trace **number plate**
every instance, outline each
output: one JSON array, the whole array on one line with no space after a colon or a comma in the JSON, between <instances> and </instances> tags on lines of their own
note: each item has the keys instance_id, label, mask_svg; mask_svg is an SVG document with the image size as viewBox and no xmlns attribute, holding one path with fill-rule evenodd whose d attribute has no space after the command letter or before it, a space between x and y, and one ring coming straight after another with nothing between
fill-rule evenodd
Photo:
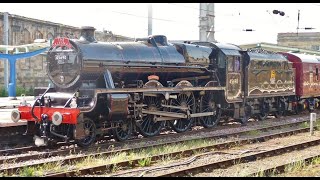
<instances>
[{"instance_id":1,"label":"number plate","mask_svg":"<svg viewBox=\"0 0 320 180\"><path fill-rule=\"evenodd\" d=\"M67 61L69 59L67 55L55 55L55 60L59 61L58 62L58 64L64 64L66 60Z\"/></svg>"}]
</instances>

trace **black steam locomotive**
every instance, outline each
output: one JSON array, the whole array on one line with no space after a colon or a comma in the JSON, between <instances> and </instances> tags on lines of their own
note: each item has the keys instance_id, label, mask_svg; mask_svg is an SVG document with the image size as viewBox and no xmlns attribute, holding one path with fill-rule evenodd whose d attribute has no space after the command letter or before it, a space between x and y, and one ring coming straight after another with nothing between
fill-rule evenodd
<instances>
[{"instance_id":1,"label":"black steam locomotive","mask_svg":"<svg viewBox=\"0 0 320 180\"><path fill-rule=\"evenodd\" d=\"M200 124L206 128L214 127L223 116L231 117L245 124L249 117L256 116L260 119L264 119L270 113L279 116L283 115L286 111L296 112L298 106L295 94L294 71L291 64L283 55L274 53L258 51L244 51L235 45L206 42L182 43L168 43L166 37L161 35L138 39L134 42L97 42L94 37L94 27L83 27L80 39L56 38L47 55L47 73L54 86L44 89L39 88L35 91L38 98L34 106L21 105L18 110L12 112L13 121L24 120L28 121L28 132L37 135L37 144L42 145L58 139L69 140L75 139L80 146L88 146L93 143L98 135L111 135L117 140L122 141L127 139L134 133L138 132L146 137L158 135L164 127L169 127L179 133L189 130L193 124Z\"/></svg>"}]
</instances>

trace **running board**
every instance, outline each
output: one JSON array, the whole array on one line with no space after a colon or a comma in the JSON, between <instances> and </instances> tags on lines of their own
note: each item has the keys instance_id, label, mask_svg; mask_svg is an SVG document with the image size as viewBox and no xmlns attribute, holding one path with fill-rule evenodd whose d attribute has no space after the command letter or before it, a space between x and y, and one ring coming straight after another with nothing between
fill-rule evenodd
<instances>
[{"instance_id":1,"label":"running board","mask_svg":"<svg viewBox=\"0 0 320 180\"><path fill-rule=\"evenodd\" d=\"M142 113L147 114L157 115L162 116L170 117L179 118L187 118L189 117L185 114L181 113L168 112L164 111L156 111L144 110L143 108Z\"/></svg>"},{"instance_id":2,"label":"running board","mask_svg":"<svg viewBox=\"0 0 320 180\"><path fill-rule=\"evenodd\" d=\"M171 112L161 111L156 111L144 110L143 108L142 113L146 114L150 114L155 115L168 117L184 119L197 117L210 116L214 114L214 112L210 112L200 113L190 114L189 118L187 114ZM169 120L167 118L163 118L163 120ZM162 120L161 118L158 118L158 120Z\"/></svg>"},{"instance_id":3,"label":"running board","mask_svg":"<svg viewBox=\"0 0 320 180\"><path fill-rule=\"evenodd\" d=\"M190 116L191 118L196 117L210 116L214 114L214 112L206 112L204 113L199 113L191 114Z\"/></svg>"}]
</instances>

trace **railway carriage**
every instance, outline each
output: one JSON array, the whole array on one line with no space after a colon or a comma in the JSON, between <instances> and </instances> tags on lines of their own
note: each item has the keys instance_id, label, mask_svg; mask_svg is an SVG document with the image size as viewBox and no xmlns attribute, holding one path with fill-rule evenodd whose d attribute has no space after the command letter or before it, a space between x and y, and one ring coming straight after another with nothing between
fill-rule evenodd
<instances>
[{"instance_id":1,"label":"railway carriage","mask_svg":"<svg viewBox=\"0 0 320 180\"><path fill-rule=\"evenodd\" d=\"M296 85L296 94L299 99L299 104L301 109L307 109L310 111L314 109L319 107L320 95L320 77L319 73L320 67L320 57L312 55L301 54L295 53L282 53L289 61L293 63L293 66L296 70L295 87Z\"/></svg>"}]
</instances>

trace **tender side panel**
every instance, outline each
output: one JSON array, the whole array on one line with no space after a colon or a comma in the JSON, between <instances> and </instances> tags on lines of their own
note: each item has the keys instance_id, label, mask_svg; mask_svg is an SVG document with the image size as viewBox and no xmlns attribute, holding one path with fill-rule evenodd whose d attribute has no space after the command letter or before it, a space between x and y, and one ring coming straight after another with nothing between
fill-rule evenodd
<instances>
[{"instance_id":1,"label":"tender side panel","mask_svg":"<svg viewBox=\"0 0 320 180\"><path fill-rule=\"evenodd\" d=\"M281 59L267 59L259 58L252 56L250 62L248 66L248 90L247 95L253 97L271 96L294 95L295 93L295 73L293 67L292 69L292 64L285 60Z\"/></svg>"}]
</instances>

